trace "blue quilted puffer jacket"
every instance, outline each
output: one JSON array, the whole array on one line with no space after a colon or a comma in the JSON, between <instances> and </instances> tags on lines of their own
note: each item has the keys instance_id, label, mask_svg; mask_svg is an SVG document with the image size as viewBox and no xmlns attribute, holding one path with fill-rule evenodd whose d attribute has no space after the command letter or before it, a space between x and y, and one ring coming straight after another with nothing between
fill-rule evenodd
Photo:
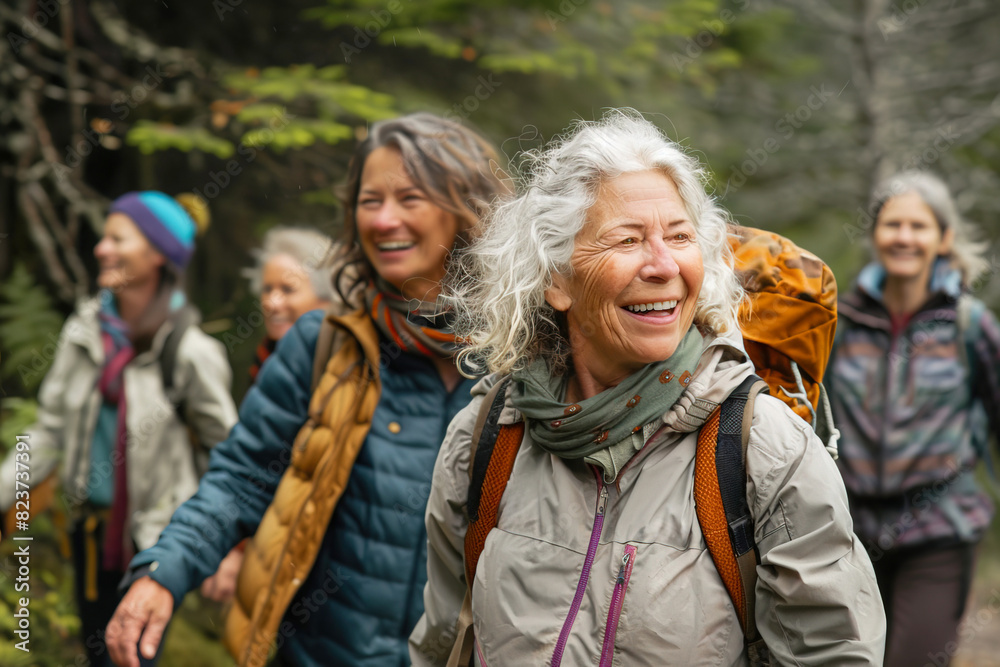
<instances>
[{"instance_id":1,"label":"blue quilted puffer jacket","mask_svg":"<svg viewBox=\"0 0 1000 667\"><path fill-rule=\"evenodd\" d=\"M426 579L426 538L424 514L437 452L452 417L469 402L473 380L465 380L449 393L429 359L404 353L383 356L380 364L381 394L370 431L353 468L344 495L336 507L314 567L286 611L278 641L278 662L289 665L392 667L408 665L407 638L423 611L423 590ZM240 409L240 421L227 440L214 449L210 468L196 495L178 510L156 546L137 555L131 567L157 564L150 576L170 590L178 601L212 572L231 547L255 530L290 459L288 452L307 415L312 362L323 313L316 311L301 317L265 364ZM232 515L232 520L219 521L219 515Z\"/></svg>"}]
</instances>

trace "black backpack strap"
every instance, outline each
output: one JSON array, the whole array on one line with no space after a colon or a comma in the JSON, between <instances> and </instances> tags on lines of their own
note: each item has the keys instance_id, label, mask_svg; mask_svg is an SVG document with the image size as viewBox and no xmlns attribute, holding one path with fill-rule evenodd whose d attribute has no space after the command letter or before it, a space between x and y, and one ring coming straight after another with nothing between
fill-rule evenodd
<instances>
[{"instance_id":1,"label":"black backpack strap","mask_svg":"<svg viewBox=\"0 0 1000 667\"><path fill-rule=\"evenodd\" d=\"M470 482L467 504L467 515L471 523L477 521L483 485L500 429L499 418L505 404L506 388L510 381L510 375L497 381L487 394L479 410L472 435L469 472Z\"/></svg>"},{"instance_id":2,"label":"black backpack strap","mask_svg":"<svg viewBox=\"0 0 1000 667\"><path fill-rule=\"evenodd\" d=\"M716 469L720 492L729 528L729 536L740 571L747 610L744 637L751 665L769 665L768 650L756 627L755 614L755 587L757 578L756 567L759 562L759 555L755 541L753 518L746 498L748 479L745 463L756 396L761 392L768 390L765 382L754 374L742 382L721 405L716 450Z\"/></svg>"}]
</instances>

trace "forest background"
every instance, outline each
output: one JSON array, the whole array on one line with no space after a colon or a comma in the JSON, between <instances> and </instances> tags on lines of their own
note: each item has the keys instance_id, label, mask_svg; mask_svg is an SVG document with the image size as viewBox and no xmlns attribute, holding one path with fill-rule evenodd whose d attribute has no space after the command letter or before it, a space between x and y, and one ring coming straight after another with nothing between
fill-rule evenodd
<instances>
[{"instance_id":1,"label":"forest background","mask_svg":"<svg viewBox=\"0 0 1000 667\"><path fill-rule=\"evenodd\" d=\"M993 251L1000 226L1000 9L993 0L643 0L422 0L202 0L0 0L0 453L34 419L34 394L52 358L61 324L77 299L95 291L93 252L109 201L128 190L196 191L208 200L213 219L187 274L189 293L204 315L203 328L226 343L234 369L234 396L242 397L255 346L263 334L259 306L241 273L264 232L275 224L305 224L338 235L340 216L335 187L344 181L347 158L370 122L419 109L452 116L485 132L515 168L521 152L540 147L578 118L595 119L608 107L634 106L708 165L716 195L739 222L778 231L827 260L844 290L868 256L866 199L873 182L903 168L930 169L950 183L962 211L990 243L990 270L972 289L995 310L1000 304L1000 262ZM82 665L70 580L56 515L34 519L32 654L13 649L15 569L10 540L0 546L0 665ZM995 528L980 556L976 588L958 660L988 666L1000 653L1000 541ZM228 664L216 642L220 610L190 594L170 635L164 666Z\"/></svg>"}]
</instances>

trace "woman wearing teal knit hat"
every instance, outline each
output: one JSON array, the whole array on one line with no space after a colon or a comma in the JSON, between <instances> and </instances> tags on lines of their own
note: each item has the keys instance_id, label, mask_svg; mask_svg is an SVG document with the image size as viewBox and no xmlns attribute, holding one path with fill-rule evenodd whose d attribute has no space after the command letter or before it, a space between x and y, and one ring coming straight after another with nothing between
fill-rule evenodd
<instances>
[{"instance_id":1,"label":"woman wearing teal knit hat","mask_svg":"<svg viewBox=\"0 0 1000 667\"><path fill-rule=\"evenodd\" d=\"M31 449L31 484L45 479L62 458L61 485L71 511L74 567L83 641L91 665L111 665L102 633L118 602L117 586L132 554L154 544L176 507L196 490L205 449L224 439L237 416L230 392L231 372L223 346L193 325L198 319L182 288L183 273L193 253L195 236L209 221L203 201L189 194L176 200L158 191L126 193L111 204L102 237L93 251L99 265L97 297L82 301L64 326L52 367L39 390L38 421L28 432ZM5 510L26 493L4 484L0 493L0 508ZM3 463L4 479L14 479L15 452Z\"/></svg>"}]
</instances>

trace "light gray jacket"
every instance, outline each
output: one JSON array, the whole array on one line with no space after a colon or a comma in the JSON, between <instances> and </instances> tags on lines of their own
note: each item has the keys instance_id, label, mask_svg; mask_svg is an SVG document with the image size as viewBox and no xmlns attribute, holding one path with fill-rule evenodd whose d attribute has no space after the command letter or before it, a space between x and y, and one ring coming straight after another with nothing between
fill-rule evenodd
<instances>
[{"instance_id":1,"label":"light gray jacket","mask_svg":"<svg viewBox=\"0 0 1000 667\"><path fill-rule=\"evenodd\" d=\"M473 589L473 615L479 665L549 665L561 634L566 645L561 665L746 665L747 661L737 615L705 544L692 500L697 432L714 408L753 370L738 341L715 338L708 343L689 389L666 414L614 485L605 487L586 464L549 455L525 436L499 509L498 527L491 532L479 562ZM881 665L886 624L871 561L853 533L844 487L834 462L809 427L778 400L765 395L756 400L747 460L749 480L747 492L760 553L756 616L759 629L778 665ZM429 543L425 612L409 640L414 666L444 665L455 637L454 626L465 592L463 541L468 524L461 511L467 496L470 437L483 396L493 377L478 384L471 404L453 420L437 461L426 517ZM564 632L592 541L597 546L575 622ZM508 400L500 423L522 419ZM624 595L620 614L613 613L615 593ZM601 656L606 635L613 632L610 648ZM595 519L603 502L603 528ZM623 569L624 554L630 553L630 564Z\"/></svg>"},{"instance_id":2,"label":"light gray jacket","mask_svg":"<svg viewBox=\"0 0 1000 667\"><path fill-rule=\"evenodd\" d=\"M187 427L181 421L165 393L159 356L172 325L168 320L155 335L150 349L136 356L124 369L124 386L126 391L128 446L126 459L129 502L129 530L140 551L153 545L177 507L196 491L198 484L195 453ZM30 485L43 481L61 461L62 492L71 508L86 500L93 437L102 398L97 385L104 359L98 316L99 302L96 298L82 301L63 327L51 367L39 389L37 422L28 430ZM201 444L209 448L224 439L238 418L230 392L231 371L223 345L193 325L185 331L177 351L174 385L184 398L188 423ZM0 469L0 509L8 509L15 500L15 453L13 447ZM113 475L111 467L100 474Z\"/></svg>"}]
</instances>

